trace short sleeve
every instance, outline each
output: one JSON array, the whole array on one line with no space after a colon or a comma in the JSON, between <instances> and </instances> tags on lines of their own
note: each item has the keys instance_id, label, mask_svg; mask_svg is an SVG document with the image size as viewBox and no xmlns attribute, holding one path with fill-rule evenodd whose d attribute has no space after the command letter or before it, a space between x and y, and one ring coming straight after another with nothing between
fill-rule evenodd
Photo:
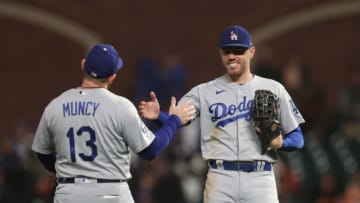
<instances>
[{"instance_id":1,"label":"short sleeve","mask_svg":"<svg viewBox=\"0 0 360 203\"><path fill-rule=\"evenodd\" d=\"M135 107L132 103L129 103L127 107L125 108L124 109L126 116L122 117L127 119L123 119L122 124L123 134L124 138L131 149L133 152L137 153L141 151L151 144L151 143L155 137L155 136L151 130L146 126L139 116Z\"/></svg>"}]
</instances>

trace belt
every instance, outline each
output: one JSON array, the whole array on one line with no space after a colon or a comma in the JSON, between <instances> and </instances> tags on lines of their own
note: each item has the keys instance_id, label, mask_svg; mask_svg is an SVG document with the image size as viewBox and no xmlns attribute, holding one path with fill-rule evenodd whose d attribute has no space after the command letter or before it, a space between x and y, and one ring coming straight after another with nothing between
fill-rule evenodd
<instances>
[{"instance_id":1,"label":"belt","mask_svg":"<svg viewBox=\"0 0 360 203\"><path fill-rule=\"evenodd\" d=\"M61 177L57 179L57 182L61 184L76 183L115 183L126 182L126 180L114 179L98 179L94 178L80 177L75 177L77 178L71 177Z\"/></svg>"},{"instance_id":2,"label":"belt","mask_svg":"<svg viewBox=\"0 0 360 203\"><path fill-rule=\"evenodd\" d=\"M271 171L272 167L272 164L264 161L252 161L248 162L240 161L232 161L214 160L210 160L208 163L211 168L216 169L230 170L239 171L249 172L260 171Z\"/></svg>"}]
</instances>

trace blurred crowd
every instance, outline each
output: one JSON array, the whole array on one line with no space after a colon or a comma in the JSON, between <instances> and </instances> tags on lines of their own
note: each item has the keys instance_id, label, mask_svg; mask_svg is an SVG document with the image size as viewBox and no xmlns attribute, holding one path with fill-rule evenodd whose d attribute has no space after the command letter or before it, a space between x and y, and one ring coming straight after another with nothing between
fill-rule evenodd
<instances>
[{"instance_id":1,"label":"blurred crowd","mask_svg":"<svg viewBox=\"0 0 360 203\"><path fill-rule=\"evenodd\" d=\"M326 97L326 91L315 84L309 76L307 64L300 57L294 57L287 60L282 67L276 67L266 60L257 60L253 67L253 71L259 75L272 78L282 83L287 89L306 120L305 124L301 126L305 137L305 145L302 150L288 153L279 152L279 159L275 166L275 172L277 180L280 203L360 203L360 64L349 68L347 81L337 92L336 108L329 108ZM200 149L200 135L197 121L192 125L181 129L169 147L157 158L151 162L142 160L136 155L132 155L132 166L131 170L133 177L129 182L136 203L201 203L203 187L207 170L207 163L202 159ZM0 203L51 203L55 184L54 176L44 169L30 149L35 129L28 126L27 121L18 121L12 135L2 137L0 144ZM147 99L150 90L155 90L163 110L167 110L171 96L181 97L188 89L188 74L189 70L181 55L174 51L170 51L159 59L146 54L139 57L137 66L138 76L133 95L124 95L131 99L136 106L140 100ZM152 129L157 127L150 122L146 122Z\"/></svg>"}]
</instances>

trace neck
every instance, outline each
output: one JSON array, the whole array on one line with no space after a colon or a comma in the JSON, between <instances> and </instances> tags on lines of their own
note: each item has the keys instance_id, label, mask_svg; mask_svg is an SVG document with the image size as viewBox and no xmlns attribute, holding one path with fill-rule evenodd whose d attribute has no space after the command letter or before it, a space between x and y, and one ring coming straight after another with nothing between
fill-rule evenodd
<instances>
[{"instance_id":1,"label":"neck","mask_svg":"<svg viewBox=\"0 0 360 203\"><path fill-rule=\"evenodd\" d=\"M100 83L102 82L92 80L84 79L82 82L81 86L79 87L84 88L90 88L88 89L95 88L108 88L108 84L106 83Z\"/></svg>"},{"instance_id":2,"label":"neck","mask_svg":"<svg viewBox=\"0 0 360 203\"><path fill-rule=\"evenodd\" d=\"M253 74L251 73L247 73L249 74L232 75L226 74L228 75L226 75L229 80L235 83L242 84L244 84L248 82L253 79Z\"/></svg>"}]
</instances>

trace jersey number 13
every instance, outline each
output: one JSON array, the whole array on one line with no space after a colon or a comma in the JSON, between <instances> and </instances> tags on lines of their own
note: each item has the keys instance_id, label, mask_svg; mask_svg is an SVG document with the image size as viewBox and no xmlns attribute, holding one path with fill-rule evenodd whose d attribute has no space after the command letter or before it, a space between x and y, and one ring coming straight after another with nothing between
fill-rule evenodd
<instances>
[{"instance_id":1,"label":"jersey number 13","mask_svg":"<svg viewBox=\"0 0 360 203\"><path fill-rule=\"evenodd\" d=\"M96 139L95 132L91 127L87 126L82 126L76 131L76 135L78 136L82 136L84 133L90 135L90 139L85 142L86 146L90 148L91 152L90 155L87 155L83 153L78 153L79 157L84 161L93 161L96 157L98 154L97 147L95 144ZM76 162L76 156L75 139L75 135L74 128L72 127L68 130L67 135L67 136L69 140L70 148L70 152L71 160L72 162Z\"/></svg>"}]
</instances>

